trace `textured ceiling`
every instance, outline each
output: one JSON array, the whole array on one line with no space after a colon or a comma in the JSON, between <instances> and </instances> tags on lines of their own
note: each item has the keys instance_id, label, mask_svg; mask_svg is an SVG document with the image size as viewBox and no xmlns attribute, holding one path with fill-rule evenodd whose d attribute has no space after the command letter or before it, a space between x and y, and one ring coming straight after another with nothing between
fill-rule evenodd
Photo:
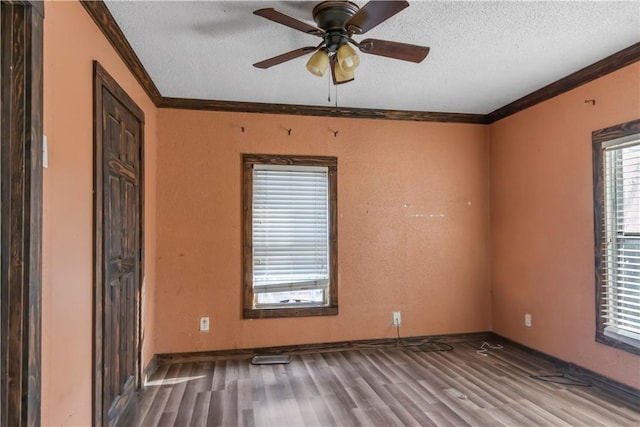
<instances>
[{"instance_id":1,"label":"textured ceiling","mask_svg":"<svg viewBox=\"0 0 640 427\"><path fill-rule=\"evenodd\" d=\"M432 50L420 65L362 53L355 81L330 89L328 77L317 78L304 69L308 55L265 70L252 67L253 63L300 47L318 44L320 39L275 23L252 14L253 10L269 7L314 25L310 12L317 2L279 1L105 1L109 9L162 95L168 97L250 102L421 111L486 114L563 77L640 41L640 1L609 2L605 1L409 1L411 6L355 40L369 37L429 46ZM367 2L357 1L362 6Z\"/></svg>"}]
</instances>

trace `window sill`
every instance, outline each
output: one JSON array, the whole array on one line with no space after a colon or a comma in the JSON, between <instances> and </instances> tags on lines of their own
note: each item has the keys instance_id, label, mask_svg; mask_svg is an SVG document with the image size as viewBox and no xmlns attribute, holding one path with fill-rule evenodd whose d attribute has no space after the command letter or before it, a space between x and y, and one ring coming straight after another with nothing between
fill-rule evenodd
<instances>
[{"instance_id":1,"label":"window sill","mask_svg":"<svg viewBox=\"0 0 640 427\"><path fill-rule=\"evenodd\" d=\"M299 307L281 308L259 309L245 309L243 315L245 319L285 318L327 316L338 315L338 306L329 306L327 307Z\"/></svg>"},{"instance_id":2,"label":"window sill","mask_svg":"<svg viewBox=\"0 0 640 427\"><path fill-rule=\"evenodd\" d=\"M598 331L596 337L596 341L606 345L638 355L640 355L640 339L620 333L617 328L609 326L602 331Z\"/></svg>"}]
</instances>

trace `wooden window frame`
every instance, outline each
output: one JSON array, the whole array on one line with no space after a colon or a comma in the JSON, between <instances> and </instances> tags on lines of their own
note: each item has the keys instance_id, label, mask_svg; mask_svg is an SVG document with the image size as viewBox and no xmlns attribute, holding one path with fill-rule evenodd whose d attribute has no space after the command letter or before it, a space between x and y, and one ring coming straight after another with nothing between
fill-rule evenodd
<instances>
[{"instance_id":1,"label":"wooden window frame","mask_svg":"<svg viewBox=\"0 0 640 427\"><path fill-rule=\"evenodd\" d=\"M638 119L595 131L592 133L594 212L594 233L595 243L594 247L595 271L595 289L596 329L595 338L597 342L623 350L631 353L640 355L640 349L615 338L605 334L605 319L602 313L602 307L604 303L603 292L604 280L602 271L604 266L603 252L605 241L604 223L606 206L605 193L604 159L603 158L604 150L603 146L606 142L640 133L640 119Z\"/></svg>"},{"instance_id":2,"label":"wooden window frame","mask_svg":"<svg viewBox=\"0 0 640 427\"><path fill-rule=\"evenodd\" d=\"M245 319L319 316L338 315L338 264L337 231L337 158L325 156L300 156L253 154L244 154L242 158L243 166L243 315ZM329 257L330 267L329 300L328 305L320 307L253 308L254 295L253 288L253 234L252 226L253 184L253 166L259 164L274 165L325 166L329 170Z\"/></svg>"}]
</instances>

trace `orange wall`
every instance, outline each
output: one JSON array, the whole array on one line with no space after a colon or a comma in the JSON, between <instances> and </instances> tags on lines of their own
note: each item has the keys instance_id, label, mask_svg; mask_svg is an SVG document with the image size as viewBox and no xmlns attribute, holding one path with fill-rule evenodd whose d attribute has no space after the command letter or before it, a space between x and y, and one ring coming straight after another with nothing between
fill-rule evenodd
<instances>
[{"instance_id":1,"label":"orange wall","mask_svg":"<svg viewBox=\"0 0 640 427\"><path fill-rule=\"evenodd\" d=\"M49 154L49 168L44 170L43 294L42 391L42 425L90 425L92 393L92 222L93 210L92 191L93 173L92 60L97 59L145 112L146 236L144 327L147 338L143 350L144 364L153 356L153 311L155 272L155 229L156 109L79 3L75 2L47 2L44 26L44 133L48 136Z\"/></svg>"},{"instance_id":2,"label":"orange wall","mask_svg":"<svg viewBox=\"0 0 640 427\"><path fill-rule=\"evenodd\" d=\"M590 131L640 117L638 63L489 126L169 110L156 109L81 6L75 2L47 2L45 23L44 132L49 141L49 168L44 170L42 425L89 425L91 420L92 326L92 187L93 173L92 60L97 58L145 112L145 199L146 249L143 313L144 321L143 364L156 353L225 349L391 337L390 311L402 310L404 336L491 330L537 349L640 388L638 357L594 343L593 247ZM333 155L339 158L339 255L340 315L320 318L248 320L241 319L241 159L242 152ZM198 333L198 317L211 316L211 333ZM523 328L523 313L533 313L533 328ZM598 100L594 108L583 101L590 98Z\"/></svg>"},{"instance_id":3,"label":"orange wall","mask_svg":"<svg viewBox=\"0 0 640 427\"><path fill-rule=\"evenodd\" d=\"M156 299L157 353L243 348L388 337L395 336L391 324L391 310L402 310L402 334L409 336L490 330L490 304L488 258L488 161L487 128L480 125L429 123L170 110L158 111L158 253ZM241 208L241 153L331 155L338 156L338 192L339 316L294 319L243 320L241 310L242 213ZM211 333L198 332L198 319L205 314L211 318ZM329 129L339 131L337 138Z\"/></svg>"},{"instance_id":4,"label":"orange wall","mask_svg":"<svg viewBox=\"0 0 640 427\"><path fill-rule=\"evenodd\" d=\"M591 132L640 117L640 62L623 69L491 125L491 253L493 330L497 333L538 350L584 367L640 389L640 357L595 342L595 312L594 251ZM525 328L523 319L526 312L533 315L533 327ZM585 99L596 99L595 106L585 103Z\"/></svg>"}]
</instances>

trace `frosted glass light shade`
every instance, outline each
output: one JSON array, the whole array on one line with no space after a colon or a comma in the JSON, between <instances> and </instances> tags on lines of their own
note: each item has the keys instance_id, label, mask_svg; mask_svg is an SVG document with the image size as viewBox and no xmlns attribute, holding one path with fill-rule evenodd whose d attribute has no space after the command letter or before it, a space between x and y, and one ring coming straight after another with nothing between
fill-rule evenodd
<instances>
[{"instance_id":1,"label":"frosted glass light shade","mask_svg":"<svg viewBox=\"0 0 640 427\"><path fill-rule=\"evenodd\" d=\"M359 65L360 61L358 56L353 48L348 44L344 44L338 49L337 54L337 58L339 67L346 72L353 72Z\"/></svg>"},{"instance_id":2,"label":"frosted glass light shade","mask_svg":"<svg viewBox=\"0 0 640 427\"><path fill-rule=\"evenodd\" d=\"M326 51L322 50L319 50L314 53L306 64L306 68L313 74L319 77L322 77L326 70L328 66L329 62L329 57Z\"/></svg>"},{"instance_id":3,"label":"frosted glass light shade","mask_svg":"<svg viewBox=\"0 0 640 427\"><path fill-rule=\"evenodd\" d=\"M336 84L349 82L350 81L354 79L354 72L352 71L347 71L343 69L337 64L338 65L334 67L333 73L334 71L334 79Z\"/></svg>"}]
</instances>

